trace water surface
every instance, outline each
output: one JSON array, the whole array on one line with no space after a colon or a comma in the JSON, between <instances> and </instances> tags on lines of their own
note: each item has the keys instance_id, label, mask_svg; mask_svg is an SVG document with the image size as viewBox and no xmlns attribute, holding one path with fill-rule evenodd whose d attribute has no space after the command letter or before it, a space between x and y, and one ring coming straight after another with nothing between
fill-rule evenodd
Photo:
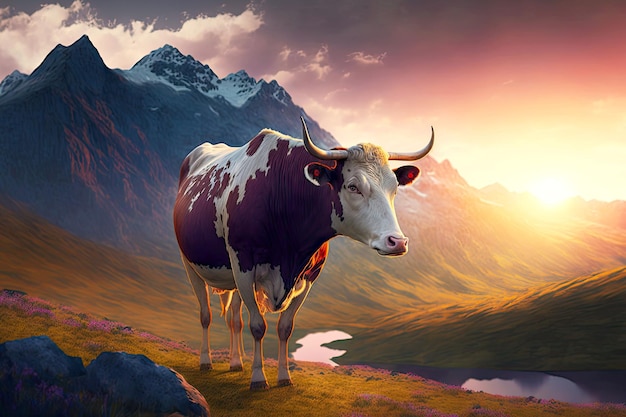
<instances>
[{"instance_id":1,"label":"water surface","mask_svg":"<svg viewBox=\"0 0 626 417\"><path fill-rule=\"evenodd\" d=\"M331 360L346 353L345 350L332 349L321 345L340 340L352 339L351 335L342 331L336 330L321 332L311 333L295 342L301 346L291 354L294 360L326 363L333 366L338 366L338 364Z\"/></svg>"},{"instance_id":2,"label":"water surface","mask_svg":"<svg viewBox=\"0 0 626 417\"><path fill-rule=\"evenodd\" d=\"M456 385L472 391L480 391L504 396L533 397L546 400L553 399L573 403L590 403L595 402L626 403L626 371L584 371L536 372L456 368L441 368L411 365L366 364L373 367L414 374L450 385ZM352 335L338 330L310 333L295 342L301 346L291 354L294 360L326 363L333 366L338 365L333 359L345 354L345 350L333 349L322 345L339 340L351 339Z\"/></svg>"},{"instance_id":3,"label":"water surface","mask_svg":"<svg viewBox=\"0 0 626 417\"><path fill-rule=\"evenodd\" d=\"M453 368L440 368L409 365L399 365L369 364L370 366L410 373L451 385L456 385L474 391L481 391L497 395L527 397L533 397L546 400L553 399L573 403L591 403L595 402L616 403L626 403L626 371L571 371L549 372L517 371Z\"/></svg>"}]
</instances>

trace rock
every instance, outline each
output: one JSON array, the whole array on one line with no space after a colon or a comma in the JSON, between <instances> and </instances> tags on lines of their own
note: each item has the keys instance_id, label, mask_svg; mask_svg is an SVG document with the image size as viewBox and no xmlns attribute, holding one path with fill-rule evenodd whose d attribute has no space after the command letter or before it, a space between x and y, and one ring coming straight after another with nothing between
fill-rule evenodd
<instances>
[{"instance_id":1,"label":"rock","mask_svg":"<svg viewBox=\"0 0 626 417\"><path fill-rule=\"evenodd\" d=\"M47 335L0 343L0 415L53 415L91 415L90 411L94 406L117 415L210 417L209 407L204 397L179 374L173 370L156 364L144 355L133 355L121 352L103 352L85 369L81 358L67 356ZM15 392L20 395L4 395ZM64 409L65 413L59 414Z\"/></svg>"},{"instance_id":2,"label":"rock","mask_svg":"<svg viewBox=\"0 0 626 417\"><path fill-rule=\"evenodd\" d=\"M168 414L179 413L185 416L193 416L206 417L210 415L209 407L204 397L177 372L169 368L156 364L144 355L137 355L120 352L102 352L87 368L87 387L91 390L107 394L110 401L123 404L128 411L153 412L159 414Z\"/></svg>"},{"instance_id":3,"label":"rock","mask_svg":"<svg viewBox=\"0 0 626 417\"><path fill-rule=\"evenodd\" d=\"M36 336L28 338L6 342L0 345L0 368L7 370L14 369L18 374L27 369L31 369L35 371L40 378L48 382L54 382L59 379L66 379L85 375L86 370L82 362L81 358L68 356L47 336Z\"/></svg>"}]
</instances>

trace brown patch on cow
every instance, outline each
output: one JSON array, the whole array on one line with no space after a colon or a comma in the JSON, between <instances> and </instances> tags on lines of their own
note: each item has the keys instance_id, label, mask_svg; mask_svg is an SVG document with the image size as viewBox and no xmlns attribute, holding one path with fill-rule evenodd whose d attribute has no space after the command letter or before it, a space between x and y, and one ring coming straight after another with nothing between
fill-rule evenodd
<instances>
[{"instance_id":1,"label":"brown patch on cow","mask_svg":"<svg viewBox=\"0 0 626 417\"><path fill-rule=\"evenodd\" d=\"M259 134L249 142L246 152L247 156L253 156L256 152L260 146L265 136L265 134Z\"/></svg>"}]
</instances>

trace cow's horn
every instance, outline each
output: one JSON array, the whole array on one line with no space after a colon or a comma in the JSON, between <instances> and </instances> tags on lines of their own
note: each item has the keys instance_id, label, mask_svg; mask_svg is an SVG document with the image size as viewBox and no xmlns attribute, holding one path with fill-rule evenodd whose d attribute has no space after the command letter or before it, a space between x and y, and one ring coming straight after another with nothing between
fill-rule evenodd
<instances>
[{"instance_id":1,"label":"cow's horn","mask_svg":"<svg viewBox=\"0 0 626 417\"><path fill-rule=\"evenodd\" d=\"M420 159L426 156L432 148L434 144L434 129L431 125L431 130L432 132L430 140L426 147L418 151L414 152L404 153L388 152L389 156L389 160L397 160L412 161Z\"/></svg>"},{"instance_id":2,"label":"cow's horn","mask_svg":"<svg viewBox=\"0 0 626 417\"><path fill-rule=\"evenodd\" d=\"M345 150L325 150L320 148L314 144L310 138L307 127L305 121L303 117L301 117L302 126L303 130L303 138L304 144L307 150L311 155L324 160L336 160L347 159L349 153Z\"/></svg>"}]
</instances>

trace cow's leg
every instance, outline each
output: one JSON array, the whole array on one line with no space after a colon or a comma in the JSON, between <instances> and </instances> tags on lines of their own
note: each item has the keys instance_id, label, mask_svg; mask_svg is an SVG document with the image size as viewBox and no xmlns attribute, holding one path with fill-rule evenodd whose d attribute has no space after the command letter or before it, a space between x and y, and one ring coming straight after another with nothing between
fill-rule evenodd
<instances>
[{"instance_id":1,"label":"cow's leg","mask_svg":"<svg viewBox=\"0 0 626 417\"><path fill-rule=\"evenodd\" d=\"M229 356L230 362L230 371L242 371L243 369L242 363L243 345L242 331L243 327L242 308L241 298L238 291L234 291L225 317L227 325L230 331L230 352Z\"/></svg>"},{"instance_id":2,"label":"cow's leg","mask_svg":"<svg viewBox=\"0 0 626 417\"><path fill-rule=\"evenodd\" d=\"M257 272L255 267L251 271L243 272L233 267L233 271L238 290L242 300L249 312L249 325L254 341L252 373L250 389L255 390L268 389L269 387L264 371L263 362L263 340L267 327L266 321L257 304L254 289L254 283ZM236 257L231 254L231 265L239 265Z\"/></svg>"},{"instance_id":3,"label":"cow's leg","mask_svg":"<svg viewBox=\"0 0 626 417\"><path fill-rule=\"evenodd\" d=\"M204 280L200 277L199 277L183 256L183 263L189 280L196 296L199 302L200 310L200 320L202 329L202 333L200 357L200 370L208 370L212 369L212 364L209 337L209 328L211 321L211 315L210 302L208 290L208 286Z\"/></svg>"},{"instance_id":4,"label":"cow's leg","mask_svg":"<svg viewBox=\"0 0 626 417\"><path fill-rule=\"evenodd\" d=\"M292 381L290 375L288 367L288 342L294 327L294 320L297 313L307 296L312 286L312 282L304 281L305 288L298 296L294 297L287 309L283 311L280 315L277 327L279 340L278 363L278 386L285 386L292 385Z\"/></svg>"}]
</instances>

